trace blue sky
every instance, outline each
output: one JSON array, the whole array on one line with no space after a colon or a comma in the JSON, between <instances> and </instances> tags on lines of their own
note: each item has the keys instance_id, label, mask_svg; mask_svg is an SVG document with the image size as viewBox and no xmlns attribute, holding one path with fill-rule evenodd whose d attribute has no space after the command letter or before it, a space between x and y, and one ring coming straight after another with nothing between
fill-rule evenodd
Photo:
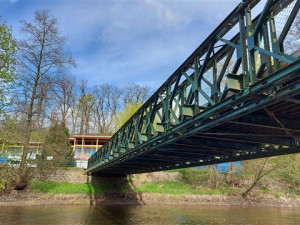
<instances>
[{"instance_id":1,"label":"blue sky","mask_svg":"<svg viewBox=\"0 0 300 225\"><path fill-rule=\"evenodd\" d=\"M77 64L77 68L73 72L77 79L87 79L90 86L102 83L111 83L119 86L130 83L147 84L154 90L158 88L202 42L210 33L238 4L240 0L108 0L0 0L0 13L2 17L8 24L13 26L13 33L16 38L20 38L20 20L31 20L35 10L48 9L59 21L59 26L63 34L68 37L68 45Z\"/></svg>"}]
</instances>

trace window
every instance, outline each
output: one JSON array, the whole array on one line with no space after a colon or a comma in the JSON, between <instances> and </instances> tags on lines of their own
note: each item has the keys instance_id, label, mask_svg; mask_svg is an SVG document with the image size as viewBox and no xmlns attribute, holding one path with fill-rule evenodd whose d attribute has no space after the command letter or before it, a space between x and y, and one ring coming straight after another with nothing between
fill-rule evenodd
<instances>
[{"instance_id":1,"label":"window","mask_svg":"<svg viewBox=\"0 0 300 225\"><path fill-rule=\"evenodd\" d=\"M22 151L22 148L20 147L12 147L7 149L8 153L12 154L13 155L21 155Z\"/></svg>"},{"instance_id":2,"label":"window","mask_svg":"<svg viewBox=\"0 0 300 225\"><path fill-rule=\"evenodd\" d=\"M85 147L84 150L84 154L91 154L92 150L90 147Z\"/></svg>"},{"instance_id":3,"label":"window","mask_svg":"<svg viewBox=\"0 0 300 225\"><path fill-rule=\"evenodd\" d=\"M75 153L74 159L75 158L81 158L81 146L80 148L76 148Z\"/></svg>"},{"instance_id":4,"label":"window","mask_svg":"<svg viewBox=\"0 0 300 225\"><path fill-rule=\"evenodd\" d=\"M36 155L37 149L28 149L27 155L27 159L36 159Z\"/></svg>"},{"instance_id":5,"label":"window","mask_svg":"<svg viewBox=\"0 0 300 225\"><path fill-rule=\"evenodd\" d=\"M10 159L20 159L21 157L22 152L22 148L20 147L11 147L7 149L8 157Z\"/></svg>"}]
</instances>

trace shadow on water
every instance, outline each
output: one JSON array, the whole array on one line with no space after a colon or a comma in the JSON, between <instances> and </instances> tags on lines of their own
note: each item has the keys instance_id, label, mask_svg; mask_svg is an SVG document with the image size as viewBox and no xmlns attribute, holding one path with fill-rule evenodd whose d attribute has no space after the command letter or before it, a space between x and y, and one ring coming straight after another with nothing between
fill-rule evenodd
<instances>
[{"instance_id":1,"label":"shadow on water","mask_svg":"<svg viewBox=\"0 0 300 225\"><path fill-rule=\"evenodd\" d=\"M100 205L104 206L113 205L122 205L126 204L135 205L140 205L144 204L141 194L140 194L135 191L135 187L132 181L130 176L124 175L112 176L114 177L101 174L93 174L87 176L87 183L89 187L89 195L90 205Z\"/></svg>"},{"instance_id":2,"label":"shadow on water","mask_svg":"<svg viewBox=\"0 0 300 225\"><path fill-rule=\"evenodd\" d=\"M95 224L95 222L98 222L105 218L109 220L111 224L132 224L131 217L132 219L132 207L124 207L124 205L129 205L134 206L143 205L144 203L141 195L135 192L135 187L131 181L131 177L126 175L113 176L105 176L100 174L87 175L87 182L89 189L89 200L91 206L102 206L100 207L92 207L86 215L85 220L85 224ZM96 188L101 191L97 193Z\"/></svg>"},{"instance_id":3,"label":"shadow on water","mask_svg":"<svg viewBox=\"0 0 300 225\"><path fill-rule=\"evenodd\" d=\"M111 206L100 206L90 207L89 211L85 216L84 223L82 223L86 225L103 224L109 224L114 225L112 224L132 225L136 224L134 218L136 213L132 205L128 207L123 205L114 206L110 205Z\"/></svg>"},{"instance_id":4,"label":"shadow on water","mask_svg":"<svg viewBox=\"0 0 300 225\"><path fill-rule=\"evenodd\" d=\"M80 205L76 206L72 205L50 205L46 206L0 206L0 224L19 225L51 224L58 225L72 225L76 224L81 225L139 225L143 224L152 225L168 225L172 224L181 225L208 225L239 224L243 225L252 224L259 224L263 225L276 224L292 225L293 224L300 224L300 213L297 208L257 207L198 206L138 206L129 205L107 206L98 206L88 207L85 205Z\"/></svg>"}]
</instances>

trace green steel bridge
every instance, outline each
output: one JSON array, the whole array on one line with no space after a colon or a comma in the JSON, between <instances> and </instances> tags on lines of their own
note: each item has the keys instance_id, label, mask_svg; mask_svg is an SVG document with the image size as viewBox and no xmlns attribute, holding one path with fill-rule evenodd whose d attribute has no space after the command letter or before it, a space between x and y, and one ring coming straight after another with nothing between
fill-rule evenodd
<instances>
[{"instance_id":1,"label":"green steel bridge","mask_svg":"<svg viewBox=\"0 0 300 225\"><path fill-rule=\"evenodd\" d=\"M214 164L296 153L300 152L300 19L299 11L300 0L268 0L264 2L259 0L243 0L229 15L164 83L150 98L113 136L98 152L89 159L87 171L96 174L118 175L148 172Z\"/></svg>"}]
</instances>

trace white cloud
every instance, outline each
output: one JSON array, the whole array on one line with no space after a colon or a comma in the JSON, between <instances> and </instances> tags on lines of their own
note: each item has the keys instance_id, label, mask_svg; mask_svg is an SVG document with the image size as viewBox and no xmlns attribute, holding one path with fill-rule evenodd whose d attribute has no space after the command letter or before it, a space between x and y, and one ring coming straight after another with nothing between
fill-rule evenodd
<instances>
[{"instance_id":1,"label":"white cloud","mask_svg":"<svg viewBox=\"0 0 300 225\"><path fill-rule=\"evenodd\" d=\"M239 0L223 3L212 1L199 1L193 0L181 1L175 0L171 2L167 0L160 1L154 0L146 0L142 1L91 1L87 4L77 1L71 4L58 3L52 13L58 16L63 30L69 37L70 43L78 63L78 69L76 73L82 78L89 79L91 84L106 82L118 84L134 82L147 83L155 89L175 70L204 39L227 15L237 4ZM85 51L90 51L87 55Z\"/></svg>"},{"instance_id":2,"label":"white cloud","mask_svg":"<svg viewBox=\"0 0 300 225\"><path fill-rule=\"evenodd\" d=\"M13 4L19 1L17 0L10 0L10 3Z\"/></svg>"},{"instance_id":3,"label":"white cloud","mask_svg":"<svg viewBox=\"0 0 300 225\"><path fill-rule=\"evenodd\" d=\"M31 20L36 9L50 9L53 15L59 19L61 32L69 38L68 44L79 67L73 72L81 78L90 80L89 84L95 84L105 82L118 84L134 82L150 84L154 89L161 85L172 73L234 8L241 0L226 0L222 1L210 0L136 0L126 0L122 1L116 0L85 0L55 0L51 1L39 1L35 4L30 5L26 3L29 8L20 14L15 14L11 17L17 21L21 19Z\"/></svg>"},{"instance_id":4,"label":"white cloud","mask_svg":"<svg viewBox=\"0 0 300 225\"><path fill-rule=\"evenodd\" d=\"M155 11L155 12L158 17L160 21L158 22L164 26L181 26L184 24L189 22L189 21L186 15L179 13L179 9L178 11L176 11L167 6L167 2L160 1L154 0L145 0L146 6L152 7Z\"/></svg>"}]
</instances>

